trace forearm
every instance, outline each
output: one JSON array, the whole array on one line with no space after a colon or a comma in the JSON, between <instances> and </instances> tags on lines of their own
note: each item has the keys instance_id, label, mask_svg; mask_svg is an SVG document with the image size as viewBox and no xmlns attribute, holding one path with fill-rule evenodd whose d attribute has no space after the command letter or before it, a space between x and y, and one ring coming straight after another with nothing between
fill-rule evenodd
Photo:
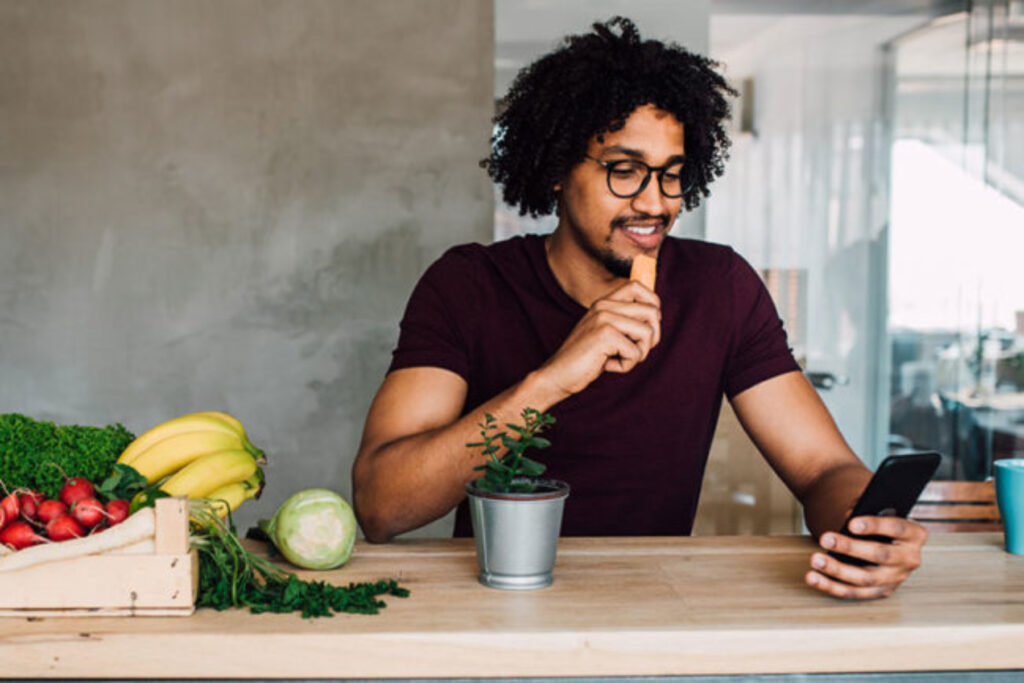
<instances>
[{"instance_id":1,"label":"forearm","mask_svg":"<svg viewBox=\"0 0 1024 683\"><path fill-rule=\"evenodd\" d=\"M871 475L845 441L820 397L801 372L790 372L762 382L734 397L732 402L740 421L770 464L803 505L805 521L816 537L828 530L839 530Z\"/></svg>"},{"instance_id":2,"label":"forearm","mask_svg":"<svg viewBox=\"0 0 1024 683\"><path fill-rule=\"evenodd\" d=\"M812 534L816 537L829 530L838 531L846 519L871 477L871 472L860 463L856 462L836 466L822 473L801 497L804 507L805 521Z\"/></svg>"},{"instance_id":3,"label":"forearm","mask_svg":"<svg viewBox=\"0 0 1024 683\"><path fill-rule=\"evenodd\" d=\"M480 476L474 468L486 460L479 449L467 448L466 443L480 441L480 424L490 413L501 423L517 420L525 407L530 407L543 412L563 398L537 373L532 373L521 382L449 424L374 446L364 444L353 470L353 495L356 513L367 539L373 542L385 542L399 534L419 527L441 517L457 505L464 497L464 484Z\"/></svg>"}]
</instances>

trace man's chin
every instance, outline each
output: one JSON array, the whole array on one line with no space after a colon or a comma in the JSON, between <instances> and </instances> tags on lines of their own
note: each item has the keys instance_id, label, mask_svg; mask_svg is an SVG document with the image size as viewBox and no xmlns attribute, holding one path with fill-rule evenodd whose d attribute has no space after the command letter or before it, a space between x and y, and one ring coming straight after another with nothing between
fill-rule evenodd
<instances>
[{"instance_id":1,"label":"man's chin","mask_svg":"<svg viewBox=\"0 0 1024 683\"><path fill-rule=\"evenodd\" d=\"M610 253L606 253L602 255L602 262L607 271L614 276L620 278L627 278L631 275L632 257L626 258Z\"/></svg>"}]
</instances>

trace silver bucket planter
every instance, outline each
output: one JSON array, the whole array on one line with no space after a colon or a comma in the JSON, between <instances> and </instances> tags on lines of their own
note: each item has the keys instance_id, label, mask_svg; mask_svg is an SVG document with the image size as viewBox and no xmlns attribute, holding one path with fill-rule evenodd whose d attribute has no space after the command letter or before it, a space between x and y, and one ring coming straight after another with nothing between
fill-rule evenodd
<instances>
[{"instance_id":1,"label":"silver bucket planter","mask_svg":"<svg viewBox=\"0 0 1024 683\"><path fill-rule=\"evenodd\" d=\"M527 590L540 588L551 585L565 499L569 496L569 485L562 481L539 479L535 491L528 493L496 493L477 489L474 481L466 484L480 574L479 581L489 587L514 590Z\"/></svg>"}]
</instances>

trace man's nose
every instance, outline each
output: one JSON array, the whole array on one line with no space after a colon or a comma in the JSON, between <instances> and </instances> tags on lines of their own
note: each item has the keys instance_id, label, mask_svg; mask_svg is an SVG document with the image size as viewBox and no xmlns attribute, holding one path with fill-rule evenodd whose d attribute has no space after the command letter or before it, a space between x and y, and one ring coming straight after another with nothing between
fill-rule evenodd
<instances>
[{"instance_id":1,"label":"man's nose","mask_svg":"<svg viewBox=\"0 0 1024 683\"><path fill-rule=\"evenodd\" d=\"M667 198L662 193L656 175L652 174L646 186L642 191L632 198L631 203L631 208L638 213L650 215L660 215L669 213L667 202Z\"/></svg>"}]
</instances>

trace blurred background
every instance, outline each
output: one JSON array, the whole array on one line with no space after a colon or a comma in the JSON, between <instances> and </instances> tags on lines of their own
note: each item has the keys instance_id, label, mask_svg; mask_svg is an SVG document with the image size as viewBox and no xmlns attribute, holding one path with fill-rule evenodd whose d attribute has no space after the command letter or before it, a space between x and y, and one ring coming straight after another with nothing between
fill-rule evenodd
<instances>
[{"instance_id":1,"label":"blurred background","mask_svg":"<svg viewBox=\"0 0 1024 683\"><path fill-rule=\"evenodd\" d=\"M238 511L243 529L301 487L326 486L350 496L350 471L368 405L386 370L407 296L423 269L450 245L553 229L551 220L525 220L502 205L478 161L487 154L494 108L518 69L594 21L626 14L650 37L673 41L715 58L741 95L734 103L732 158L705 205L680 219L674 234L731 244L761 271L784 319L794 350L852 446L871 468L892 452L939 450L944 457L938 478L986 479L995 460L1024 453L1024 1L600 0L376 0L0 0L0 410L66 423L124 424L135 433L187 411L221 409L238 416L270 457L266 495ZM696 533L792 533L800 530L799 510L726 409L712 450ZM447 518L414 534L448 535Z\"/></svg>"}]
</instances>

